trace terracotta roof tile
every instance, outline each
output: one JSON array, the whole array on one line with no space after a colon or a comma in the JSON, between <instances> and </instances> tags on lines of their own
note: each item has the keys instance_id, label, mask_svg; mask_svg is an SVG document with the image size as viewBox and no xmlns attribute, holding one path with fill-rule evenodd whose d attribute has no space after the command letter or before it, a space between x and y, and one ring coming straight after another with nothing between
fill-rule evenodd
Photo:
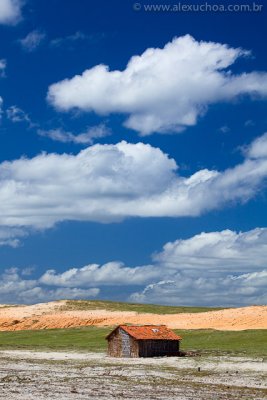
<instances>
[{"instance_id":1,"label":"terracotta roof tile","mask_svg":"<svg viewBox=\"0 0 267 400\"><path fill-rule=\"evenodd\" d=\"M122 329L129 334L129 335L138 340L152 339L163 340L181 340L182 338L174 333L173 331L168 328L164 325L141 325L143 326L137 325L121 325L116 328L111 333L114 332L117 328L121 328ZM111 335L109 334L106 339Z\"/></svg>"}]
</instances>

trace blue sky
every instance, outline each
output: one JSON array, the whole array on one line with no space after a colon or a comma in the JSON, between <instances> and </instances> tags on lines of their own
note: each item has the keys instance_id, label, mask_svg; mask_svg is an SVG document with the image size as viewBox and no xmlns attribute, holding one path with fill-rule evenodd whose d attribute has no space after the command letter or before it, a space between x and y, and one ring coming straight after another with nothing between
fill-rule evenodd
<instances>
[{"instance_id":1,"label":"blue sky","mask_svg":"<svg viewBox=\"0 0 267 400\"><path fill-rule=\"evenodd\" d=\"M19 302L28 303L65 298L98 298L130 301L188 305L241 305L266 303L267 214L266 209L267 147L266 124L267 71L266 60L266 6L259 12L146 12L142 1L140 11L134 10L132 1L112 1L55 0L49 3L38 0L3 0L0 10L0 94L1 98L0 157L0 303ZM186 4L203 4L195 0Z\"/></svg>"}]
</instances>

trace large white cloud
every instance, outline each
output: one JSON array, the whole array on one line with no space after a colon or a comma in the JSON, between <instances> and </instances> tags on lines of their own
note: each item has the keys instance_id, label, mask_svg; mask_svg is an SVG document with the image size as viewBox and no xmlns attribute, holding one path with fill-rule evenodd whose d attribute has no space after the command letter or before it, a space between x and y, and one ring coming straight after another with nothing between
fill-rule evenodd
<instances>
[{"instance_id":1,"label":"large white cloud","mask_svg":"<svg viewBox=\"0 0 267 400\"><path fill-rule=\"evenodd\" d=\"M73 299L90 298L98 295L100 291L98 288L92 288L84 289L72 287L73 288L65 287L51 288L47 286L41 285L38 279L24 279L17 268L11 268L4 271L0 276L0 303L34 303L42 301L46 301L64 299L68 298Z\"/></svg>"},{"instance_id":2,"label":"large white cloud","mask_svg":"<svg viewBox=\"0 0 267 400\"><path fill-rule=\"evenodd\" d=\"M249 158L254 159L266 158L267 154L267 133L265 133L265 134L259 137L255 140L253 141L252 145L247 148L245 153L246 153Z\"/></svg>"},{"instance_id":3,"label":"large white cloud","mask_svg":"<svg viewBox=\"0 0 267 400\"><path fill-rule=\"evenodd\" d=\"M21 18L21 9L24 2L20 0L1 0L0 3L0 24L11 25L13 25L17 23Z\"/></svg>"},{"instance_id":4,"label":"large white cloud","mask_svg":"<svg viewBox=\"0 0 267 400\"><path fill-rule=\"evenodd\" d=\"M1 207L0 224L13 225L25 225L39 227L50 227L57 221L70 220L114 221L133 215L145 215L150 213L146 209L139 211L134 210L135 206L142 207L142 202L167 190L175 176L176 164L158 149L140 143L135 145L122 142L116 145L94 145L82 151L77 155L42 154L31 159L22 158L11 162L5 162L0 165L0 195Z\"/></svg>"},{"instance_id":5,"label":"large white cloud","mask_svg":"<svg viewBox=\"0 0 267 400\"><path fill-rule=\"evenodd\" d=\"M66 79L50 86L48 93L48 101L59 110L66 111L75 108L86 111L92 111L99 114L122 113L129 115L125 123L127 127L146 135L156 132L165 133L179 132L185 128L196 124L198 116L203 115L210 104L225 101L229 101L241 95L267 96L267 73L259 72L252 72L235 75L228 69L239 57L246 56L250 53L239 48L231 48L226 45L212 42L196 41L188 35L174 39L163 48L149 48L140 56L133 56L124 71L110 71L106 65L98 65L70 79Z\"/></svg>"},{"instance_id":6,"label":"large white cloud","mask_svg":"<svg viewBox=\"0 0 267 400\"><path fill-rule=\"evenodd\" d=\"M33 302L66 298L89 298L97 296L104 296L114 300L128 300L139 302L185 305L213 305L234 306L250 304L262 304L267 302L266 284L267 280L266 260L267 254L267 228L257 228L247 232L236 232L228 230L217 232L202 233L188 239L167 243L161 252L153 256L153 263L149 265L137 266L131 268L120 262L110 262L103 265L92 264L79 268L70 268L62 272L50 268L38 278L33 279L14 268L6 271L0 276L0 302ZM119 285L121 290L116 290Z\"/></svg>"},{"instance_id":7,"label":"large white cloud","mask_svg":"<svg viewBox=\"0 0 267 400\"><path fill-rule=\"evenodd\" d=\"M68 287L79 287L99 285L111 286L114 285L139 285L150 281L160 276L159 271L151 265L152 266L143 266L130 268L119 262L110 262L101 266L96 264L92 264L81 268L73 268L59 274L54 270L49 270L40 278L40 282L47 285L52 285Z\"/></svg>"},{"instance_id":8,"label":"large white cloud","mask_svg":"<svg viewBox=\"0 0 267 400\"><path fill-rule=\"evenodd\" d=\"M212 271L217 273L221 269L229 272L234 271L237 273L251 270L252 266L260 270L266 266L267 244L267 230L264 228L258 228L247 232L242 232L238 233L230 230L226 230L219 232L202 233L186 240L178 240L174 242L167 243L164 247L161 253L154 255L154 261L163 264L169 268L177 269L177 265L181 265L185 268L195 270L200 269L204 275L206 270L209 275Z\"/></svg>"},{"instance_id":9,"label":"large white cloud","mask_svg":"<svg viewBox=\"0 0 267 400\"><path fill-rule=\"evenodd\" d=\"M163 251L153 257L156 268L161 270L161 279L152 282L142 290L131 295L130 300L138 302L148 302L152 303L197 305L198 304L215 306L216 305L231 306L253 304L267 304L267 271L266 267L267 247L267 228L257 228L247 232L236 232L228 230L218 232L202 233L188 239L168 243L163 247Z\"/></svg>"},{"instance_id":10,"label":"large white cloud","mask_svg":"<svg viewBox=\"0 0 267 400\"><path fill-rule=\"evenodd\" d=\"M205 306L222 306L226 307L252 305L257 304L261 305L267 302L266 286L267 282L267 269L263 271L238 275L231 275L219 277L203 277L194 278L180 274L173 280L164 280L148 285L140 292L133 293L129 298L130 301L141 303L167 304L194 306L200 305Z\"/></svg>"},{"instance_id":11,"label":"large white cloud","mask_svg":"<svg viewBox=\"0 0 267 400\"><path fill-rule=\"evenodd\" d=\"M222 172L205 169L198 171L189 177L183 177L177 174L177 164L159 149L142 143L134 144L123 142L113 145L103 145L97 144L82 151L76 155L68 154L42 154L30 159L24 158L0 164L0 201L1 205L0 226L48 228L58 222L67 220L109 222L121 220L128 217L165 217L198 216L211 210L223 207L234 202L245 202L257 194L267 178L267 153L263 151L267 141L266 134L252 143L247 149L243 163ZM255 151L260 140L260 154Z\"/></svg>"}]
</instances>

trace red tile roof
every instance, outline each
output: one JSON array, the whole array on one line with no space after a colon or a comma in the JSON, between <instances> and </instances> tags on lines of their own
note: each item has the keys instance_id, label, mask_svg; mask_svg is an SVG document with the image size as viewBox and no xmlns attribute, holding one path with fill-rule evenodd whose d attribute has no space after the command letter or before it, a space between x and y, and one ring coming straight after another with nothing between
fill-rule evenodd
<instances>
[{"instance_id":1,"label":"red tile roof","mask_svg":"<svg viewBox=\"0 0 267 400\"><path fill-rule=\"evenodd\" d=\"M168 328L164 325L141 325L143 326L137 325L120 325L111 332L107 337L107 340L111 334L112 333L117 329L120 328L124 330L126 332L132 337L138 340L152 339L161 340L181 340L182 338L174 333L173 331Z\"/></svg>"}]
</instances>

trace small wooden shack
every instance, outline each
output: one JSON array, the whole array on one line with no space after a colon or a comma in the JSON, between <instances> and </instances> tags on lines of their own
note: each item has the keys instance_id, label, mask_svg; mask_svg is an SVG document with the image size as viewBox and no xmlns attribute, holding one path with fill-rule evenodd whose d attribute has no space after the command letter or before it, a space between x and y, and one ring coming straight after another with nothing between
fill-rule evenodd
<instances>
[{"instance_id":1,"label":"small wooden shack","mask_svg":"<svg viewBox=\"0 0 267 400\"><path fill-rule=\"evenodd\" d=\"M108 355L112 357L147 357L170 356L179 356L179 343L182 338L169 329L164 325L118 325L106 338L108 341Z\"/></svg>"}]
</instances>

